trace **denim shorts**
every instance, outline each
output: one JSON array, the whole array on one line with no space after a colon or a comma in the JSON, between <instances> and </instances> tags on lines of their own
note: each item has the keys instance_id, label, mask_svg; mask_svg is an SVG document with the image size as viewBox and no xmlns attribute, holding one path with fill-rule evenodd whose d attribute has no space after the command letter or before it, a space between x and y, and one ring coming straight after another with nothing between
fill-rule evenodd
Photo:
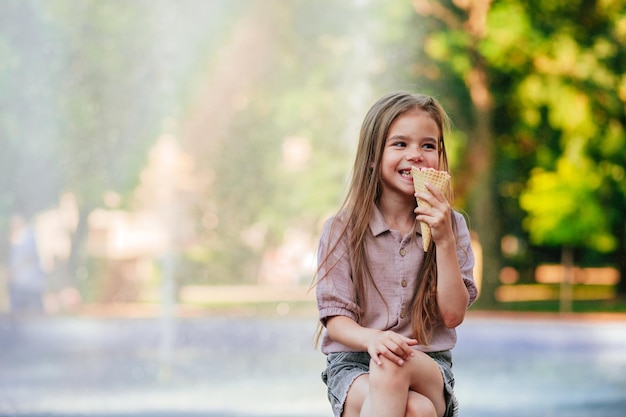
<instances>
[{"instance_id":1,"label":"denim shorts","mask_svg":"<svg viewBox=\"0 0 626 417\"><path fill-rule=\"evenodd\" d=\"M328 388L328 398L331 404L335 417L341 417L349 388L357 377L361 375L369 372L370 355L366 352L336 352L327 355L327 368L321 374L322 379ZM450 351L442 351L440 352L426 352L438 365L442 374L444 385L444 395L446 402L446 410L443 417L458 417L458 402L454 394L454 376L452 372L452 359Z\"/></svg>"}]
</instances>

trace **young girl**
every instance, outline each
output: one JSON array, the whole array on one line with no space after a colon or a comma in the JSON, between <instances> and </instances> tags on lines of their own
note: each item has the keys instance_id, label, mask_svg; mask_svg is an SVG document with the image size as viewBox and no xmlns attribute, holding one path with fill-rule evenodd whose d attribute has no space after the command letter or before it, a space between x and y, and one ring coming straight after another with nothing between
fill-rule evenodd
<instances>
[{"instance_id":1,"label":"young girl","mask_svg":"<svg viewBox=\"0 0 626 417\"><path fill-rule=\"evenodd\" d=\"M366 116L362 126L350 187L346 198L338 213L325 223L319 246L319 265L316 291L321 327L321 349L327 356L327 368L322 374L335 417L458 416L458 406L453 391L454 382L450 350L456 343L455 328L463 321L466 310L477 297L477 289L473 277L474 258L471 250L469 232L464 217L450 208L448 198L434 187L427 185L428 192L416 194L410 172L412 166L448 170L444 133L448 125L447 115L436 100L431 97L400 92L385 96L375 103ZM426 222L432 228L432 242L427 252L423 246L418 222ZM431 203L431 208L416 207L417 196Z\"/></svg>"}]
</instances>

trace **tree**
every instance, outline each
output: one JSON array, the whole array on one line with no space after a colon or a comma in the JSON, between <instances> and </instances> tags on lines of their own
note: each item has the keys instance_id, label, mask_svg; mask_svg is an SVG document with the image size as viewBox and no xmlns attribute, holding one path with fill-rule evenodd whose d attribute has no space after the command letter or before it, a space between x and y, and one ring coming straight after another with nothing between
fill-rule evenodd
<instances>
[{"instance_id":1,"label":"tree","mask_svg":"<svg viewBox=\"0 0 626 417\"><path fill-rule=\"evenodd\" d=\"M148 146L158 133L158 125L142 123L158 115L160 109L149 104L158 102L155 95L160 93L149 81L157 77L156 66L150 65L151 59L140 60L151 50L149 25L150 18L138 18L144 10L133 3L116 4L87 1L76 7L65 2L52 3L49 12L60 31L66 47L58 51L64 55L62 88L61 116L70 122L63 125L56 155L61 171L64 190L74 194L78 208L78 223L73 238L66 276L73 285L75 270L86 263L87 220L93 209L103 205L103 195L107 190L123 195L128 194L136 184L140 167L145 163Z\"/></svg>"},{"instance_id":2,"label":"tree","mask_svg":"<svg viewBox=\"0 0 626 417\"><path fill-rule=\"evenodd\" d=\"M617 243L608 256L601 257L597 249L587 249L588 257L618 264L622 276L626 276L624 205L624 120L624 66L626 62L624 26L626 6L621 2L576 1L572 2L528 1L495 2L486 10L488 2L456 1L450 2L414 1L418 12L436 17L443 24L431 33L425 48L439 65L439 78L454 85L459 76L469 86L469 80L484 79L476 74L483 74L491 105L489 113L476 114L477 118L468 118L468 131L473 133L481 120L491 132L491 141L476 150L487 149L485 161L475 160L487 165L492 177L491 187L485 184L481 188L493 193L491 198L483 198L495 209L490 213L501 220L500 230L493 233L485 258L499 258L498 238L505 233L523 237L527 232L520 226L524 213L518 201L534 168L556 172L558 160L565 159L577 163L584 160L588 169L600 176L593 200L601 203L608 223L608 228ZM470 192L477 186L473 179L482 165L472 166L471 162L464 177L471 179L467 186ZM482 235L481 216L470 194L470 212L476 220L476 231ZM533 248L522 262L536 263L543 256L540 248ZM475 22L482 22L483 32L472 30L472 15ZM480 144L479 139L470 138L467 144L471 156L471 143ZM477 109L476 90L472 96L472 108ZM620 292L626 289L626 279L622 279L619 286ZM494 265L492 285L497 285ZM486 21L475 17L484 16Z\"/></svg>"},{"instance_id":3,"label":"tree","mask_svg":"<svg viewBox=\"0 0 626 417\"><path fill-rule=\"evenodd\" d=\"M33 2L10 1L2 3L0 17L0 102L0 137L3 145L0 154L0 188L2 192L0 199L0 219L5 218L15 210L28 217L55 202L60 184L59 172L56 167L54 139L58 136L61 128L59 110L56 104L61 91L49 86L58 86L61 78L61 59L56 52L61 40L43 14L39 14ZM4 221L0 220L0 230Z\"/></svg>"},{"instance_id":4,"label":"tree","mask_svg":"<svg viewBox=\"0 0 626 417\"><path fill-rule=\"evenodd\" d=\"M209 15L219 17L211 7L171 6L166 2L101 2L89 0L76 4L62 0L40 1L10 1L1 3L0 56L7 65L0 70L0 128L4 149L0 152L3 188L8 191L0 202L0 210L4 213L20 209L32 215L56 206L62 193L71 193L77 201L80 219L72 240L72 248L66 270L60 273L65 285L76 285L76 269L86 263L85 243L88 217L93 209L104 205L103 196L108 191L118 194L122 205L130 206L130 196L138 182L139 173L147 158L147 151L161 134L165 120L175 114L176 103L186 83L180 74L187 74L190 53L196 53L197 41L189 35L187 43L173 44L180 32L189 27L177 22L164 32L160 20L163 14L172 15L167 7L176 7L178 12L185 12L199 20Z\"/></svg>"},{"instance_id":5,"label":"tree","mask_svg":"<svg viewBox=\"0 0 626 417\"><path fill-rule=\"evenodd\" d=\"M585 206L601 206L610 239L606 237L604 245L587 245L584 255L594 261L618 265L622 278L617 290L622 294L626 293L626 237L624 216L626 199L624 177L626 133L625 95L626 33L623 28L626 20L626 6L621 2L578 1L558 3L539 1L497 3L492 10L490 25L493 35L484 47L493 68L508 87L504 89L507 95L502 102L499 120L506 126L501 135L505 161L513 175L508 175L502 188L510 191L502 200L516 202L534 167L562 176L564 160L576 165L580 175L593 176L596 186L580 197L578 204ZM561 235L561 245L576 246L581 243L572 235ZM555 221L551 235L558 235L561 223ZM520 218L513 208L509 218ZM530 186L537 184L531 177Z\"/></svg>"},{"instance_id":6,"label":"tree","mask_svg":"<svg viewBox=\"0 0 626 417\"><path fill-rule=\"evenodd\" d=\"M605 252L612 250L615 246L615 238L610 232L604 210L596 192L602 180L601 176L588 162L582 161L573 162L561 157L557 163L556 172L549 172L536 168L532 173L527 187L520 197L520 205L528 214L524 223L533 244L551 246L558 246L562 248L562 263L565 269L564 278L562 284L561 311L571 311L572 294L571 290L575 248L587 248Z\"/></svg>"}]
</instances>

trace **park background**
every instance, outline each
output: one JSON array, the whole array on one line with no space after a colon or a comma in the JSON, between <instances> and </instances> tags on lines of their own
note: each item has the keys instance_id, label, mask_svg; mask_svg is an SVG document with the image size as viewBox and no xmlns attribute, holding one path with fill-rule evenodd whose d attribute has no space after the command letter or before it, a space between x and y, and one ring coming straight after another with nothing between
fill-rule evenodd
<instances>
[{"instance_id":1,"label":"park background","mask_svg":"<svg viewBox=\"0 0 626 417\"><path fill-rule=\"evenodd\" d=\"M626 179L626 2L617 0L0 0L0 417L329 417L331 411L319 375L326 359L311 343L317 321L312 283L320 224L337 209L345 192L360 124L366 111L380 95L401 89L437 96L452 117L453 129L447 141L455 194L453 205L468 216L478 259L476 277L483 291L463 323L454 352L456 385L463 417L623 417L626 406L626 278ZM17 213L30 221L45 276L43 315L10 312L8 288L14 251L11 221Z\"/></svg>"},{"instance_id":2,"label":"park background","mask_svg":"<svg viewBox=\"0 0 626 417\"><path fill-rule=\"evenodd\" d=\"M626 256L626 7L623 1L481 0L227 1L130 1L4 0L0 5L0 236L0 308L7 311L9 219L15 213L28 217L36 233L41 262L47 276L44 307L48 313L75 313L113 306L127 312L167 305L176 311L204 311L232 306L288 312L301 304L310 305L313 296L306 291L314 275L316 245L322 222L338 207L345 191L361 120L371 104L382 94L401 89L437 96L450 115L454 126L447 143L455 192L454 206L468 215L475 240L481 295L474 310L624 311Z\"/></svg>"}]
</instances>

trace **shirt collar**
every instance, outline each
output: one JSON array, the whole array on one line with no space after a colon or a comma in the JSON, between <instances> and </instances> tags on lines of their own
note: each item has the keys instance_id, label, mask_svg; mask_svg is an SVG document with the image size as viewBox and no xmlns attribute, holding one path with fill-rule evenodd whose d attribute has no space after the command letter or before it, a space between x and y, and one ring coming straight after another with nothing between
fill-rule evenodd
<instances>
[{"instance_id":1,"label":"shirt collar","mask_svg":"<svg viewBox=\"0 0 626 417\"><path fill-rule=\"evenodd\" d=\"M374 204L373 211L369 224L370 229L372 233L375 237L381 235L381 234L390 230L389 226L385 222L382 214L376 204ZM421 228L417 226L416 234L421 234Z\"/></svg>"},{"instance_id":2,"label":"shirt collar","mask_svg":"<svg viewBox=\"0 0 626 417\"><path fill-rule=\"evenodd\" d=\"M370 229L373 235L377 236L389 230L391 230L385 222L382 214L376 204L374 204L373 211L369 224Z\"/></svg>"}]
</instances>

